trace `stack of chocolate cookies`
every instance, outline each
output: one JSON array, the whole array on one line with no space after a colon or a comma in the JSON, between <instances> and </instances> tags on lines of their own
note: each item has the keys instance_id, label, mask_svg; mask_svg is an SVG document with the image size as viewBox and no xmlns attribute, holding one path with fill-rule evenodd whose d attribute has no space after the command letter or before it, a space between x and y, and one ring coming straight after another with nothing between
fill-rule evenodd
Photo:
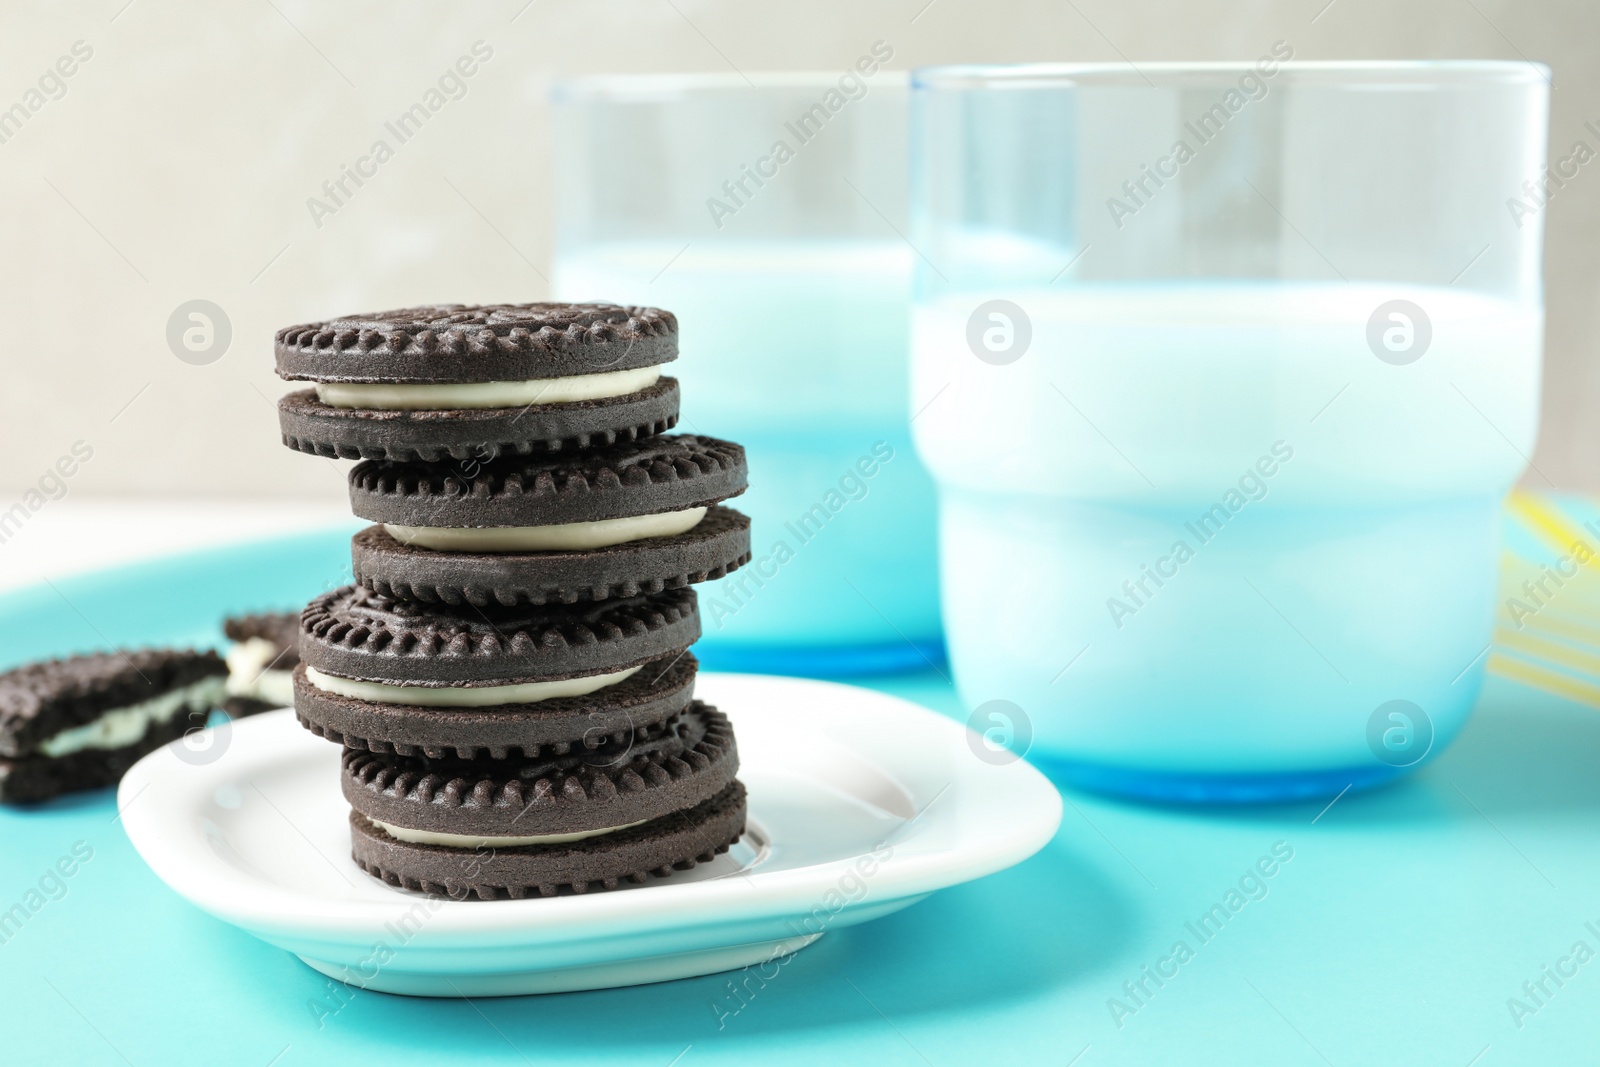
<instances>
[{"instance_id":1,"label":"stack of chocolate cookies","mask_svg":"<svg viewBox=\"0 0 1600 1067\"><path fill-rule=\"evenodd\" d=\"M743 834L746 807L732 728L722 712L694 698L699 613L692 584L724 575L750 559L748 518L720 504L747 486L743 449L715 438L665 434L677 421L679 389L660 369L677 355L677 322L669 312L597 303L420 307L290 327L276 334L279 376L317 383L279 403L284 443L315 455L360 459L348 477L354 513L374 523L353 540L354 584L317 597L303 611L292 693L297 716L310 731L343 745L342 772L356 863L390 884L450 897L491 899L615 888L710 861Z\"/></svg>"}]
</instances>

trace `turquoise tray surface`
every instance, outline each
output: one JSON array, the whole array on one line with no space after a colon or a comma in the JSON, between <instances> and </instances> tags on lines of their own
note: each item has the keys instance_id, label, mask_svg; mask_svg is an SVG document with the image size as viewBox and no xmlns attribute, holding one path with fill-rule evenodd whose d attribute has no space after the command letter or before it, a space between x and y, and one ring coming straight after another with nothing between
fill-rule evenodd
<instances>
[{"instance_id":1,"label":"turquoise tray surface","mask_svg":"<svg viewBox=\"0 0 1600 1067\"><path fill-rule=\"evenodd\" d=\"M1068 791L1063 826L1046 850L1014 869L936 895L883 920L831 933L764 978L733 973L620 990L460 1002L403 998L346 987L185 903L146 869L123 834L110 790L28 811L0 810L0 1003L4 1003L6 1063L273 1065L415 1062L643 1064L1014 1063L1502 1064L1592 1060L1600 993L1600 716L1590 707L1492 675L1475 716L1453 748L1406 780L1334 801L1257 808L1183 809L1136 805ZM0 656L5 663L117 644L219 643L223 614L292 605L346 579L347 529L223 548L58 581L0 596ZM966 718L947 679L934 671L854 681Z\"/></svg>"}]
</instances>

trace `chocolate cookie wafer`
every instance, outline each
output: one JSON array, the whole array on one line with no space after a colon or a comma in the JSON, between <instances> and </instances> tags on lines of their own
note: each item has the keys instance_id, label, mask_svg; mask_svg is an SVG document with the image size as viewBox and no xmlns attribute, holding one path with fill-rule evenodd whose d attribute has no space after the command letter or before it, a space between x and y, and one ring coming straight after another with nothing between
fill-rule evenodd
<instances>
[{"instance_id":1,"label":"chocolate cookie wafer","mask_svg":"<svg viewBox=\"0 0 1600 1067\"><path fill-rule=\"evenodd\" d=\"M224 633L233 643L224 656L228 667L227 695L222 708L234 719L290 705L293 701L293 673L298 661L299 612L275 612L228 617L223 624Z\"/></svg>"},{"instance_id":2,"label":"chocolate cookie wafer","mask_svg":"<svg viewBox=\"0 0 1600 1067\"><path fill-rule=\"evenodd\" d=\"M580 741L585 735L609 734L659 721L683 709L692 695L695 663L686 650L700 633L695 594L687 589L568 607L445 610L388 598L358 585L324 595L311 603L302 615L301 655L305 665L295 673L295 704L298 716L314 732L374 751L505 758L515 752L531 756L547 745Z\"/></svg>"},{"instance_id":3,"label":"chocolate cookie wafer","mask_svg":"<svg viewBox=\"0 0 1600 1067\"><path fill-rule=\"evenodd\" d=\"M216 653L173 650L139 650L94 654L35 663L0 674L0 802L28 802L113 784L140 757L202 725L223 697L227 669Z\"/></svg>"},{"instance_id":4,"label":"chocolate cookie wafer","mask_svg":"<svg viewBox=\"0 0 1600 1067\"><path fill-rule=\"evenodd\" d=\"M312 684L358 698L380 700L402 695L419 704L478 706L507 702L506 696L549 698L591 692L638 670L645 662L683 651L699 637L701 625L692 589L578 605L506 609L448 608L389 598L362 586L347 586L315 598L301 614L300 655ZM417 692L397 695L393 690L410 688Z\"/></svg>"},{"instance_id":5,"label":"chocolate cookie wafer","mask_svg":"<svg viewBox=\"0 0 1600 1067\"><path fill-rule=\"evenodd\" d=\"M303 667L295 672L293 701L300 723L315 734L351 748L398 755L461 760L530 760L547 755L563 756L574 751L586 753L646 735L690 705L698 664L692 653L682 652L649 661L627 678L587 694L549 698L530 702L465 707L433 706L351 698L311 684Z\"/></svg>"},{"instance_id":6,"label":"chocolate cookie wafer","mask_svg":"<svg viewBox=\"0 0 1600 1067\"><path fill-rule=\"evenodd\" d=\"M505 457L463 473L459 466L365 461L350 472L351 509L359 516L381 523L355 535L352 560L358 582L396 598L455 605L574 603L672 589L724 575L750 560L749 520L719 503L746 490L747 472L743 448L729 442L693 435L673 435L569 456L531 458Z\"/></svg>"},{"instance_id":7,"label":"chocolate cookie wafer","mask_svg":"<svg viewBox=\"0 0 1600 1067\"><path fill-rule=\"evenodd\" d=\"M605 304L536 303L486 306L437 305L350 316L285 328L276 335L277 372L284 379L316 382L315 388L289 394L278 404L284 444L308 453L347 458L385 458L402 461L484 461L497 455L596 447L646 438L671 428L677 420L679 395L676 380L662 377L659 368L677 357L677 321L668 311Z\"/></svg>"},{"instance_id":8,"label":"chocolate cookie wafer","mask_svg":"<svg viewBox=\"0 0 1600 1067\"><path fill-rule=\"evenodd\" d=\"M564 842L509 845L489 839L448 846L400 839L353 809L350 818L354 861L370 874L395 886L461 899L475 897L486 900L587 892L593 888L617 889L624 881L639 884L716 859L743 835L746 818L745 787L736 780L717 795L693 807L636 825Z\"/></svg>"},{"instance_id":9,"label":"chocolate cookie wafer","mask_svg":"<svg viewBox=\"0 0 1600 1067\"><path fill-rule=\"evenodd\" d=\"M732 729L725 715L697 700L655 728L593 747L516 761L467 761L408 758L346 748L342 762L344 795L355 810L398 839L470 847L481 841L503 844L538 844L554 836L599 834L693 807L724 790L733 781L739 764Z\"/></svg>"}]
</instances>

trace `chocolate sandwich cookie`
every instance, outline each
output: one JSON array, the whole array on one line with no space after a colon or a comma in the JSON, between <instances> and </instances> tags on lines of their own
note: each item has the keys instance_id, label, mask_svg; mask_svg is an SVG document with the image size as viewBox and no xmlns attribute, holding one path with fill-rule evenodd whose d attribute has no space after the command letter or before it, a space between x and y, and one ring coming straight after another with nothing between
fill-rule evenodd
<instances>
[{"instance_id":1,"label":"chocolate sandwich cookie","mask_svg":"<svg viewBox=\"0 0 1600 1067\"><path fill-rule=\"evenodd\" d=\"M317 735L350 748L388 754L445 759L531 760L546 756L587 755L649 736L690 704L698 665L694 655L683 652L649 661L629 677L591 693L520 703L463 707L438 707L350 698L312 685L303 667L294 674L294 705L301 724Z\"/></svg>"},{"instance_id":2,"label":"chocolate sandwich cookie","mask_svg":"<svg viewBox=\"0 0 1600 1067\"><path fill-rule=\"evenodd\" d=\"M626 882L638 884L713 860L743 836L746 819L745 787L736 780L720 792L697 805L640 823L585 837L530 844L507 844L492 837L426 838L400 830L401 838L357 811L351 810L352 856L358 866L391 885L457 899L493 899L555 896L564 890L581 894L595 888L611 890Z\"/></svg>"},{"instance_id":3,"label":"chocolate sandwich cookie","mask_svg":"<svg viewBox=\"0 0 1600 1067\"><path fill-rule=\"evenodd\" d=\"M318 383L313 389L289 394L278 403L284 444L302 451L331 457L429 461L452 459L477 463L499 455L598 447L645 438L672 428L678 417L679 390L675 379L660 376L661 366L677 358L677 321L669 311L607 304L536 303L486 306L437 305L352 316L285 328L276 335L277 373L284 379Z\"/></svg>"},{"instance_id":4,"label":"chocolate sandwich cookie","mask_svg":"<svg viewBox=\"0 0 1600 1067\"><path fill-rule=\"evenodd\" d=\"M503 758L514 753L532 756L548 745L610 735L662 720L685 706L692 693L695 663L685 651L700 633L694 592L687 589L571 607L434 609L353 586L314 599L302 615L301 654L304 666L296 672L295 703L298 716L311 731L375 751Z\"/></svg>"},{"instance_id":5,"label":"chocolate sandwich cookie","mask_svg":"<svg viewBox=\"0 0 1600 1067\"><path fill-rule=\"evenodd\" d=\"M229 617L223 624L224 634L233 642L225 657L229 672L223 709L234 719L291 705L293 701L293 673L299 662L298 650L299 616L298 612L280 612Z\"/></svg>"},{"instance_id":6,"label":"chocolate sandwich cookie","mask_svg":"<svg viewBox=\"0 0 1600 1067\"><path fill-rule=\"evenodd\" d=\"M459 466L368 461L353 468L349 483L354 514L381 524L355 535L352 558L357 581L391 597L455 605L574 603L660 591L723 576L750 559L749 519L717 504L746 490L747 470L743 448L729 442L695 435L670 435L587 453L556 457L505 457L464 472Z\"/></svg>"},{"instance_id":7,"label":"chocolate sandwich cookie","mask_svg":"<svg viewBox=\"0 0 1600 1067\"><path fill-rule=\"evenodd\" d=\"M739 765L732 728L724 714L697 700L655 728L596 747L516 761L471 761L419 759L346 749L342 760L344 796L354 809L400 840L411 836L424 843L448 844L460 836L502 844L535 844L554 835L597 834L690 808L723 791L733 781Z\"/></svg>"},{"instance_id":8,"label":"chocolate sandwich cookie","mask_svg":"<svg viewBox=\"0 0 1600 1067\"><path fill-rule=\"evenodd\" d=\"M223 698L227 669L216 653L172 650L139 650L94 654L35 663L0 674L0 802L28 802L113 784L140 757L200 726Z\"/></svg>"},{"instance_id":9,"label":"chocolate sandwich cookie","mask_svg":"<svg viewBox=\"0 0 1600 1067\"><path fill-rule=\"evenodd\" d=\"M301 615L300 655L312 684L361 699L382 700L403 696L418 704L482 706L581 694L620 681L649 661L683 651L699 637L700 625L694 591L685 589L582 605L484 609L431 606L387 597L362 586L349 586L322 595L310 602Z\"/></svg>"}]
</instances>

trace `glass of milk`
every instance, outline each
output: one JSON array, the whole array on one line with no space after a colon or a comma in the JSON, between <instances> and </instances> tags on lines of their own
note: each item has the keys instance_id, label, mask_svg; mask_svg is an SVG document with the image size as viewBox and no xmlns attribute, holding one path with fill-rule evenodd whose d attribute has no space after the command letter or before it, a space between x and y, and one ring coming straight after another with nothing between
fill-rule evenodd
<instances>
[{"instance_id":1,"label":"glass of milk","mask_svg":"<svg viewBox=\"0 0 1600 1067\"><path fill-rule=\"evenodd\" d=\"M1544 170L1549 71L1529 62L1301 64L1281 41L1252 63L1209 65L942 67L913 72L911 240L917 250L911 396L916 447L938 482L944 617L956 682L978 728L1049 764L1069 783L1141 797L1197 802L1277 800L1336 794L1387 780L1437 755L1462 728L1483 680L1494 612L1501 503L1534 452L1540 392L1542 207L1561 178Z\"/></svg>"},{"instance_id":2,"label":"glass of milk","mask_svg":"<svg viewBox=\"0 0 1600 1067\"><path fill-rule=\"evenodd\" d=\"M681 357L668 371L683 382L679 431L728 438L747 448L751 489L732 504L752 516L753 561L737 573L699 587L705 638L695 649L710 665L772 671L852 673L926 666L941 659L933 482L911 448L908 390L909 304L914 251L906 241L906 78L883 67L893 50L881 41L840 72L790 75L602 77L560 84L555 91L558 221L553 283L556 296L666 307L680 318Z\"/></svg>"}]
</instances>

